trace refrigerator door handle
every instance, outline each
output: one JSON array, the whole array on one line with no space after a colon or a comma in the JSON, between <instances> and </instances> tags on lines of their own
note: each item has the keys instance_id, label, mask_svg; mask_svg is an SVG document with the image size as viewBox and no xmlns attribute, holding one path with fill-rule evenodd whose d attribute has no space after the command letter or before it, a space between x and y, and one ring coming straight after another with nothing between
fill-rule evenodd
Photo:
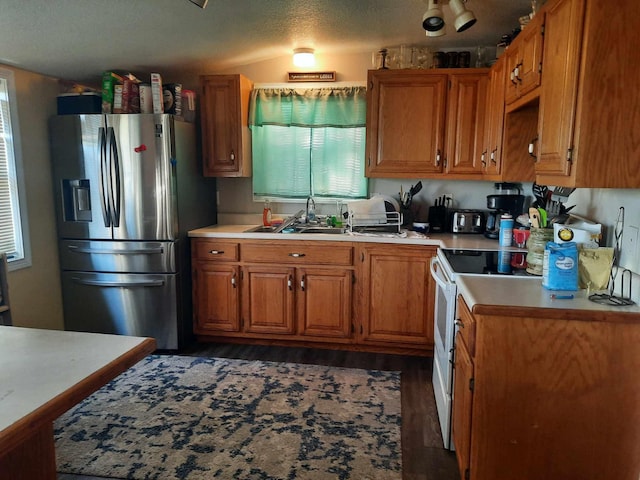
<instances>
[{"instance_id":1,"label":"refrigerator door handle","mask_svg":"<svg viewBox=\"0 0 640 480\"><path fill-rule=\"evenodd\" d=\"M107 149L106 135L104 127L99 127L98 143L100 154L100 179L99 188L102 212L105 227L110 227L111 223L110 202L108 202L108 197L106 196L109 188L106 174L108 170Z\"/></svg>"},{"instance_id":2,"label":"refrigerator door handle","mask_svg":"<svg viewBox=\"0 0 640 480\"><path fill-rule=\"evenodd\" d=\"M117 148L117 144L115 134L113 127L108 127L107 133L108 137L108 146L110 163L109 168L109 176L110 196L112 208L112 223L113 227L119 227L121 209L120 200L120 166Z\"/></svg>"},{"instance_id":3,"label":"refrigerator door handle","mask_svg":"<svg viewBox=\"0 0 640 480\"><path fill-rule=\"evenodd\" d=\"M132 255L147 254L145 255L163 254L165 250L161 247L144 249L129 249L125 250L109 249L90 248L80 247L73 245L69 245L68 250L74 253L92 254L125 255Z\"/></svg>"},{"instance_id":4,"label":"refrigerator door handle","mask_svg":"<svg viewBox=\"0 0 640 480\"><path fill-rule=\"evenodd\" d=\"M123 287L127 288L142 287L159 287L163 286L165 282L162 280L144 280L140 281L120 282L110 281L90 280L84 279L77 277L72 277L73 281L79 284L92 286L105 287Z\"/></svg>"}]
</instances>

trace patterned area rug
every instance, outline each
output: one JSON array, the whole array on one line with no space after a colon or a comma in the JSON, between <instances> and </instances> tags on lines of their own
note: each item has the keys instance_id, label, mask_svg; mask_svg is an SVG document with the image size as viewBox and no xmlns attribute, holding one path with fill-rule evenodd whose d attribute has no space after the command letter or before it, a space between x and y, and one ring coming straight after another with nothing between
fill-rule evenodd
<instances>
[{"instance_id":1,"label":"patterned area rug","mask_svg":"<svg viewBox=\"0 0 640 480\"><path fill-rule=\"evenodd\" d=\"M148 357L59 418L54 424L58 472L138 480L197 479L287 480L292 479L326 480L331 479L386 480L401 479L401 414L400 373L327 367L323 366L166 355Z\"/></svg>"}]
</instances>

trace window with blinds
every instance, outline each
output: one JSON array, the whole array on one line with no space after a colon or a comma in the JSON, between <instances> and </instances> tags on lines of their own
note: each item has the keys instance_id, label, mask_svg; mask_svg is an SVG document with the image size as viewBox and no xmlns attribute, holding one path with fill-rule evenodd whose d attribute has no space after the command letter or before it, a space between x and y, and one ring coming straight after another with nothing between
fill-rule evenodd
<instances>
[{"instance_id":1,"label":"window with blinds","mask_svg":"<svg viewBox=\"0 0 640 480\"><path fill-rule=\"evenodd\" d=\"M251 100L249 125L252 131L253 193L256 198L303 199L312 194L316 199L367 198L367 180L364 173L366 108L366 91L365 87L293 88L263 88L254 89Z\"/></svg>"},{"instance_id":2,"label":"window with blinds","mask_svg":"<svg viewBox=\"0 0 640 480\"><path fill-rule=\"evenodd\" d=\"M17 173L17 157L15 145L17 140L16 113L12 111L12 104L15 105L14 95L13 72L0 68L0 253L6 253L10 263L26 259L22 231L22 225L20 207L19 183Z\"/></svg>"}]
</instances>

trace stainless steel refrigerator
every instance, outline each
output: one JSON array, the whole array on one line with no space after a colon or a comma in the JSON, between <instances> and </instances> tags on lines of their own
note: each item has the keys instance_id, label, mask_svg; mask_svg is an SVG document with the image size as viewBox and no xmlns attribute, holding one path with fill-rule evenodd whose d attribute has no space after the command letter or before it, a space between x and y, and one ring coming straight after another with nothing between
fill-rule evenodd
<instances>
[{"instance_id":1,"label":"stainless steel refrigerator","mask_svg":"<svg viewBox=\"0 0 640 480\"><path fill-rule=\"evenodd\" d=\"M194 125L180 121L170 115L138 114L124 115L68 115L52 117L49 125L61 272L65 329L69 330L155 337L160 350L179 350L192 339L191 281L188 230L216 223L215 179L203 177L198 158Z\"/></svg>"}]
</instances>

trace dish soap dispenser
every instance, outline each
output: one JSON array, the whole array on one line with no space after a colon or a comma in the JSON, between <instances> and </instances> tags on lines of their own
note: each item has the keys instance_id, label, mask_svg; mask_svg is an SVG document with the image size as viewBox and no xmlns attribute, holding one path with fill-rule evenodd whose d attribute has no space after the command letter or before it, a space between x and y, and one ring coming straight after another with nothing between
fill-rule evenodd
<instances>
[{"instance_id":1,"label":"dish soap dispenser","mask_svg":"<svg viewBox=\"0 0 640 480\"><path fill-rule=\"evenodd\" d=\"M266 200L264 205L263 214L263 225L266 226L271 226L272 220L272 214L269 200Z\"/></svg>"}]
</instances>

